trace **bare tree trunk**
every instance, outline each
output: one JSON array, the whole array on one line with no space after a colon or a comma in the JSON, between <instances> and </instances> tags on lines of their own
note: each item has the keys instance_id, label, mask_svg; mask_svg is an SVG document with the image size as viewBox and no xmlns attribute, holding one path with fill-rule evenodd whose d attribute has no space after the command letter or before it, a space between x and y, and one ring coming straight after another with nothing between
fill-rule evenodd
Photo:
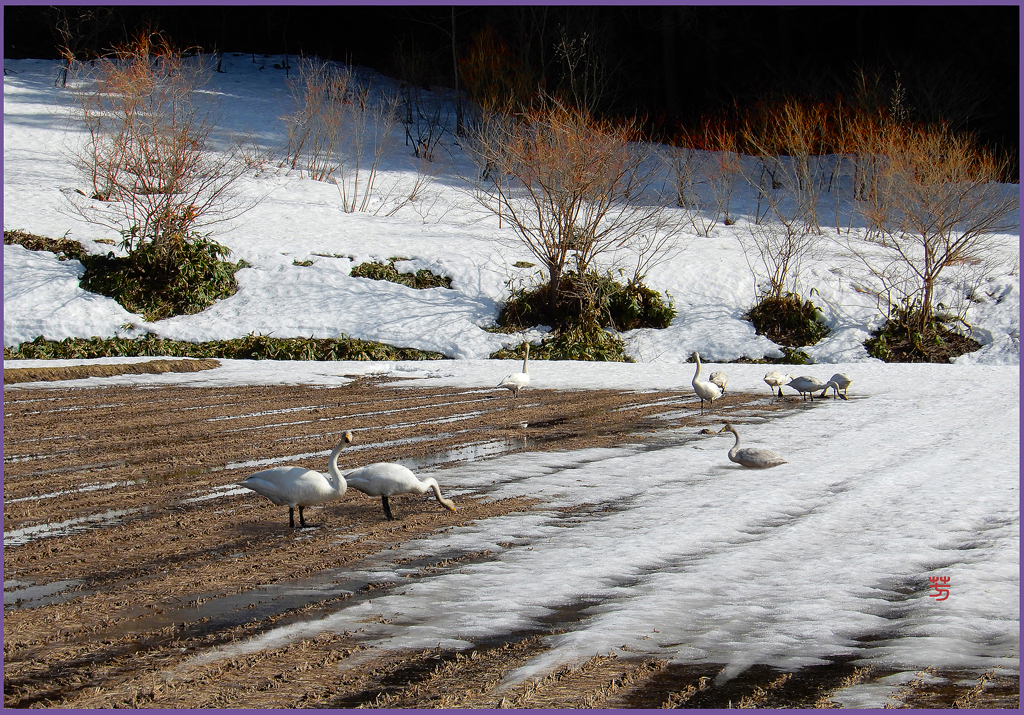
<instances>
[{"instance_id":1,"label":"bare tree trunk","mask_svg":"<svg viewBox=\"0 0 1024 715\"><path fill-rule=\"evenodd\" d=\"M464 134L464 126L463 109L459 78L459 74L456 39L456 18L454 5L452 6L451 13L452 31L451 29L453 65L456 100L456 136L462 137Z\"/></svg>"}]
</instances>

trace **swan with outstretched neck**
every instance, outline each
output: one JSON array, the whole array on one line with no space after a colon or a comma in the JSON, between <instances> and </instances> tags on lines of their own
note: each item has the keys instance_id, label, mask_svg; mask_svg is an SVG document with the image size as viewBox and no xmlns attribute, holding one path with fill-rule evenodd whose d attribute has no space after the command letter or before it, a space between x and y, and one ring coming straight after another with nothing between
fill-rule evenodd
<instances>
[{"instance_id":1,"label":"swan with outstretched neck","mask_svg":"<svg viewBox=\"0 0 1024 715\"><path fill-rule=\"evenodd\" d=\"M813 403L814 394L816 391L827 389L827 384L812 376L801 376L791 380L786 386L791 387L799 392L805 400L808 396Z\"/></svg>"},{"instance_id":2,"label":"swan with outstretched neck","mask_svg":"<svg viewBox=\"0 0 1024 715\"><path fill-rule=\"evenodd\" d=\"M346 430L342 439L331 453L328 463L329 475L297 466L282 466L260 471L247 476L240 484L268 498L277 506L289 506L289 526L294 529L294 508L298 508L301 528L307 527L303 511L306 506L317 505L340 497L345 494L347 487L346 480L338 470L337 461L339 454L352 440L352 433Z\"/></svg>"},{"instance_id":3,"label":"swan with outstretched neck","mask_svg":"<svg viewBox=\"0 0 1024 715\"><path fill-rule=\"evenodd\" d=\"M700 379L702 366L699 353L694 351L693 355L696 361L696 371L691 383L694 391L701 400L701 414L704 415L704 402L707 401L710 409L713 405L714 400L719 399L722 395L722 389L715 383L708 381L704 381Z\"/></svg>"},{"instance_id":4,"label":"swan with outstretched neck","mask_svg":"<svg viewBox=\"0 0 1024 715\"><path fill-rule=\"evenodd\" d=\"M513 399L517 397L520 390L530 385L530 377L528 371L528 362L530 345L527 341L522 371L518 373L514 373L506 376L497 386L511 391Z\"/></svg>"}]
</instances>

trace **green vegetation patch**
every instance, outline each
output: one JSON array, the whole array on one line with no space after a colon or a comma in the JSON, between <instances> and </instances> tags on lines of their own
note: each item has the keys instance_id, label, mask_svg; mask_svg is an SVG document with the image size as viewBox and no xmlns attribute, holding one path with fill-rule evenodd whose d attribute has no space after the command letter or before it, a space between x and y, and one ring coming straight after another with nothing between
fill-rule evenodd
<instances>
[{"instance_id":1,"label":"green vegetation patch","mask_svg":"<svg viewBox=\"0 0 1024 715\"><path fill-rule=\"evenodd\" d=\"M79 283L83 289L113 298L128 311L139 314L150 322L178 315L188 315L201 312L218 300L234 294L237 289L235 271L250 265L243 261L236 263L223 260L230 252L228 248L204 236L194 233L162 247L150 242L141 243L128 257L119 257L111 253L99 256L86 256L82 261L87 271Z\"/></svg>"},{"instance_id":2,"label":"green vegetation patch","mask_svg":"<svg viewBox=\"0 0 1024 715\"><path fill-rule=\"evenodd\" d=\"M575 327L558 333L542 342L540 346L531 346L531 359L556 360L604 361L609 362L634 362L625 353L624 346L620 338L602 329L587 331L580 327ZM493 359L517 359L523 356L526 344L521 344L512 348L500 350L489 356Z\"/></svg>"},{"instance_id":3,"label":"green vegetation patch","mask_svg":"<svg viewBox=\"0 0 1024 715\"><path fill-rule=\"evenodd\" d=\"M555 332L530 354L539 359L630 362L621 339L607 329L622 331L640 328L664 328L670 325L676 313L670 303L666 304L659 293L637 281L622 285L610 276L591 272L580 274L572 270L561 277L558 301L553 310L549 301L549 284L515 290L503 307L497 321L498 331L513 332L537 325L551 325ZM517 357L513 352L501 349L490 357L504 359Z\"/></svg>"},{"instance_id":4,"label":"green vegetation patch","mask_svg":"<svg viewBox=\"0 0 1024 715\"><path fill-rule=\"evenodd\" d=\"M913 363L948 363L960 355L981 350L981 345L969 335L965 336L949 326L954 322L963 322L953 317L938 315L928 323L924 332L920 331L919 313L913 310L897 309L882 328L874 332L864 345L870 355L886 362Z\"/></svg>"},{"instance_id":5,"label":"green vegetation patch","mask_svg":"<svg viewBox=\"0 0 1024 715\"><path fill-rule=\"evenodd\" d=\"M75 259L80 261L88 254L79 242L71 239L53 239L28 233L20 230L4 230L4 245L20 245L29 250L38 251L48 251L56 254L59 260Z\"/></svg>"},{"instance_id":6,"label":"green vegetation patch","mask_svg":"<svg viewBox=\"0 0 1024 715\"><path fill-rule=\"evenodd\" d=\"M500 327L518 330L537 325L549 325L561 331L589 325L625 331L640 328L667 328L677 313L673 307L663 301L661 294L640 282L633 282L623 285L608 275L568 272L560 279L558 304L552 309L549 299L549 285L545 283L534 288L514 290L500 313L497 322ZM598 332L593 329L586 329L585 334L597 336Z\"/></svg>"},{"instance_id":7,"label":"green vegetation patch","mask_svg":"<svg viewBox=\"0 0 1024 715\"><path fill-rule=\"evenodd\" d=\"M67 338L58 342L40 338L4 350L4 360L29 359L83 359L107 357L132 357L153 356L201 358L334 361L341 360L365 361L436 360L447 359L442 353L395 347L346 337L324 339L304 338L275 338L251 333L243 338L197 343L169 340L149 335L138 338Z\"/></svg>"},{"instance_id":8,"label":"green vegetation patch","mask_svg":"<svg viewBox=\"0 0 1024 715\"><path fill-rule=\"evenodd\" d=\"M779 345L791 348L816 344L831 331L823 322L823 317L817 307L809 300L803 300L798 294L787 293L779 297L765 296L744 316L752 322L758 335L763 335Z\"/></svg>"},{"instance_id":9,"label":"green vegetation patch","mask_svg":"<svg viewBox=\"0 0 1024 715\"><path fill-rule=\"evenodd\" d=\"M451 288L452 279L448 277L437 275L426 269L421 269L413 273L402 273L397 270L394 265L397 261L408 260L400 257L391 257L387 263L376 261L363 263L351 269L350 275L354 277L361 277L376 280L384 280L404 285L416 289L425 289L437 287Z\"/></svg>"},{"instance_id":10,"label":"green vegetation patch","mask_svg":"<svg viewBox=\"0 0 1024 715\"><path fill-rule=\"evenodd\" d=\"M150 322L174 316L200 313L218 300L234 294L237 288L234 272L249 265L243 261L235 263L223 260L230 250L205 236L194 233L162 246L143 241L129 257L118 257L111 252L104 255L90 255L79 242L67 239L52 239L19 231L4 231L4 244L19 244L30 250L45 250L55 253L61 261L70 258L81 261L86 270L79 283L82 288L114 299L127 310L141 315Z\"/></svg>"}]
</instances>

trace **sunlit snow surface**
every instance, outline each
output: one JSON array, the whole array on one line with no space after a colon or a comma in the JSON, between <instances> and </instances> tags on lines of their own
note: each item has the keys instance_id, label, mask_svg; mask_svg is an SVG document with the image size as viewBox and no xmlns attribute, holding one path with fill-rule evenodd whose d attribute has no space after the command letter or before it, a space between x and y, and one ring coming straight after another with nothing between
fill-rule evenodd
<instances>
[{"instance_id":1,"label":"sunlit snow surface","mask_svg":"<svg viewBox=\"0 0 1024 715\"><path fill-rule=\"evenodd\" d=\"M858 291L848 272L825 257L808 262L805 279L834 332L807 352L820 364L784 369L825 379L835 371L851 375L850 402L834 401L739 425L744 444L775 449L789 463L767 471L745 470L725 458L733 437L667 431L612 449L507 455L431 472L454 499L469 491L543 499L544 507L475 523L386 551L372 571L373 582L396 581L402 589L349 606L322 620L288 626L204 657L267 647L325 629L358 631L381 647L469 647L472 641L557 624L567 632L550 638L554 648L511 677L545 672L561 662L622 649L687 662L727 663L732 674L755 662L795 668L844 653L898 668L1019 666L1019 296L1019 250L1005 272L986 278L968 317L984 349L951 365L886 365L868 357L861 343L881 319L873 299ZM533 258L511 242L508 227L476 212L456 177L472 170L459 151L442 163L426 204L405 207L393 216L341 213L336 186L271 172L247 178L242 191L268 196L251 214L216 228L215 237L254 267L239 272L239 292L205 312L151 324L76 286L81 264L7 245L4 251L4 345L36 338L153 333L185 340L226 339L260 331L278 336L329 337L339 334L442 352L459 360L439 362L325 363L222 361L221 367L197 373L123 376L60 382L60 386L138 385L341 384L364 374L409 379L409 386L491 388L519 363L481 359L523 337L486 332L510 282L532 277L512 263ZM534 361L530 371L535 387L565 389L676 389L689 387L694 365L683 364L694 350L730 376L730 390L767 393L765 366L720 363L777 353L741 316L753 301L751 273L736 240L752 201L738 195L739 221L692 242L679 258L650 272L648 285L670 293L680 314L667 331L638 330L623 336L636 365ZM66 96L53 88L52 62L6 61L4 107L4 227L55 237L81 238L96 252L110 250L89 240L111 236L61 211L61 191L78 183L63 158ZM225 58L229 72L213 78L230 107L229 121L279 149L290 95L280 74L258 73L239 58ZM347 275L355 262L401 255L454 279L454 290L417 291ZM492 557L422 579L405 579L394 558L450 556L486 550ZM949 576L951 597L941 602L929 596L929 576ZM392 181L402 180L407 163L402 155L383 168Z\"/></svg>"}]
</instances>

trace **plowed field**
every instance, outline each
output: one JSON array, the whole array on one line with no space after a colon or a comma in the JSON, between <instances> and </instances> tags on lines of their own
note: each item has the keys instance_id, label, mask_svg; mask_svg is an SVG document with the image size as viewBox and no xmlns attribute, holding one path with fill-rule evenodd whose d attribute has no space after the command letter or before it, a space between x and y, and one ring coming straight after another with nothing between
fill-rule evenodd
<instances>
[{"instance_id":1,"label":"plowed field","mask_svg":"<svg viewBox=\"0 0 1024 715\"><path fill-rule=\"evenodd\" d=\"M503 677L545 650L545 636L571 626L577 615L559 614L537 631L514 633L464 652L383 650L368 647L356 632L327 632L242 656L214 658L218 646L240 642L289 623L313 620L360 599L402 588L400 584L363 582L351 575L405 541L543 505L528 497L492 500L484 494L459 493L457 514L442 510L431 497L407 495L391 498L396 521L385 521L378 500L355 493L305 512L312 528L289 529L287 509L236 486L245 475L280 461L325 470L325 457L346 429L355 431L356 443L340 455L341 470L376 461L401 461L420 468L519 450L571 449L616 443L652 430L717 428L728 414L770 414L766 395L731 394L716 404L715 417L700 418L691 392L567 391L531 390L515 401L492 390L407 388L365 380L341 387L140 388L49 389L30 386L5 391L4 448L4 706L192 708L371 707L405 708L790 707L829 706L828 696L850 682L871 682L885 675L842 661L789 674L758 666L725 683L714 684L722 664L682 667L647 658L601 656L527 681L508 684ZM914 707L1018 707L1018 683L971 671L909 683L900 699ZM435 563L414 564L420 579L493 556L484 552L459 554Z\"/></svg>"}]
</instances>

